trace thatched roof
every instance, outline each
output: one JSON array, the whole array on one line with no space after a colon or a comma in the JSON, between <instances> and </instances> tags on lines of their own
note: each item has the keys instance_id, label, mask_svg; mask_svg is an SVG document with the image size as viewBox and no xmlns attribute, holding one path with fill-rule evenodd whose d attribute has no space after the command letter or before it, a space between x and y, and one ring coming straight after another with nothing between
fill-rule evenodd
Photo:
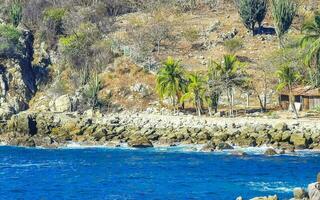
<instances>
[{"instance_id":1,"label":"thatched roof","mask_svg":"<svg viewBox=\"0 0 320 200\"><path fill-rule=\"evenodd\" d=\"M316 88L309 86L298 86L293 89L292 94L296 96L319 96L320 98L320 88ZM289 93L288 89L285 89L280 92L281 95L289 95Z\"/></svg>"}]
</instances>

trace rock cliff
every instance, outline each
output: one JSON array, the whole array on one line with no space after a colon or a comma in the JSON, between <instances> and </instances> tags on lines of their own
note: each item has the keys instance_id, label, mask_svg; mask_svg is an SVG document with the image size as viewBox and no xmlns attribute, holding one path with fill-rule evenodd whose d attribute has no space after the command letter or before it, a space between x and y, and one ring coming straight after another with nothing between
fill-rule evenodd
<instances>
[{"instance_id":1,"label":"rock cliff","mask_svg":"<svg viewBox=\"0 0 320 200\"><path fill-rule=\"evenodd\" d=\"M34 54L33 46L34 38L32 32L23 30L21 36L19 39L19 44L21 47L18 52L11 53L6 55L1 55L0 66L0 118L4 120L7 119L14 114L24 110L28 109L28 103L35 93L37 89L35 75L34 75L32 63L33 59L33 52Z\"/></svg>"}]
</instances>

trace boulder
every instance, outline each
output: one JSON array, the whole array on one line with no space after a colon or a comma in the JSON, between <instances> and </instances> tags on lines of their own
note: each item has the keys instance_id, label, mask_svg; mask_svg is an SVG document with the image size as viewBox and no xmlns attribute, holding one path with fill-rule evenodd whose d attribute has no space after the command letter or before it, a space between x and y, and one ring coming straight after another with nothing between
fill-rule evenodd
<instances>
[{"instance_id":1,"label":"boulder","mask_svg":"<svg viewBox=\"0 0 320 200\"><path fill-rule=\"evenodd\" d=\"M208 143L202 147L200 151L205 152L214 152L216 148L216 145L214 143L210 142Z\"/></svg>"},{"instance_id":2,"label":"boulder","mask_svg":"<svg viewBox=\"0 0 320 200\"><path fill-rule=\"evenodd\" d=\"M288 130L288 125L285 123L279 123L275 125L274 128L278 131L282 131L283 132L287 130Z\"/></svg>"},{"instance_id":3,"label":"boulder","mask_svg":"<svg viewBox=\"0 0 320 200\"><path fill-rule=\"evenodd\" d=\"M270 148L266 150L264 154L264 155L269 156L277 155L277 153L274 149Z\"/></svg>"},{"instance_id":4,"label":"boulder","mask_svg":"<svg viewBox=\"0 0 320 200\"><path fill-rule=\"evenodd\" d=\"M278 200L278 197L276 195L275 196L261 197L257 197L249 200Z\"/></svg>"},{"instance_id":5,"label":"boulder","mask_svg":"<svg viewBox=\"0 0 320 200\"><path fill-rule=\"evenodd\" d=\"M230 144L226 143L219 143L216 148L218 150L233 150L234 149Z\"/></svg>"},{"instance_id":6,"label":"boulder","mask_svg":"<svg viewBox=\"0 0 320 200\"><path fill-rule=\"evenodd\" d=\"M135 136L131 136L129 139L128 145L131 147L138 148L144 148L153 147L152 143L145 137L140 135L133 135Z\"/></svg>"},{"instance_id":7,"label":"boulder","mask_svg":"<svg viewBox=\"0 0 320 200\"><path fill-rule=\"evenodd\" d=\"M307 192L302 188L294 188L293 192L294 200L303 200L306 196L307 198Z\"/></svg>"},{"instance_id":8,"label":"boulder","mask_svg":"<svg viewBox=\"0 0 320 200\"><path fill-rule=\"evenodd\" d=\"M290 142L294 144L294 146L298 149L303 149L307 148L308 142L307 144L307 140L304 136L304 134L300 133L293 133L290 138Z\"/></svg>"},{"instance_id":9,"label":"boulder","mask_svg":"<svg viewBox=\"0 0 320 200\"><path fill-rule=\"evenodd\" d=\"M52 108L52 111L59 112L67 112L72 110L72 101L69 95L63 95L54 100Z\"/></svg>"}]
</instances>

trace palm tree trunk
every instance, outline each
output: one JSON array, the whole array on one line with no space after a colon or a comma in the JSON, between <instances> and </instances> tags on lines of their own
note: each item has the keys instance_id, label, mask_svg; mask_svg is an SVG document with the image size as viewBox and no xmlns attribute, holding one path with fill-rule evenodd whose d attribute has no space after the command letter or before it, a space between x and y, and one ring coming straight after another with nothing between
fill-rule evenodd
<instances>
[{"instance_id":1,"label":"palm tree trunk","mask_svg":"<svg viewBox=\"0 0 320 200\"><path fill-rule=\"evenodd\" d=\"M289 94L290 92L289 97L289 103L291 106L296 117L297 118L299 118L299 116L296 108L294 102L294 96L292 94L292 88L293 87L289 86Z\"/></svg>"}]
</instances>

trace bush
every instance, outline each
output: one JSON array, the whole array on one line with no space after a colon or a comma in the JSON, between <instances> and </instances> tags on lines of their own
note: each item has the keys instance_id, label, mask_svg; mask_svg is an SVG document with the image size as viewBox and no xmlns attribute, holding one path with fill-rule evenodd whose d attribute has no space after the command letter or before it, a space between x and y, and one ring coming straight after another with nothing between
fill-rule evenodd
<instances>
[{"instance_id":1,"label":"bush","mask_svg":"<svg viewBox=\"0 0 320 200\"><path fill-rule=\"evenodd\" d=\"M21 5L17 3L13 3L10 7L10 10L9 15L11 23L16 27L19 25L22 19L22 7Z\"/></svg>"},{"instance_id":2,"label":"bush","mask_svg":"<svg viewBox=\"0 0 320 200\"><path fill-rule=\"evenodd\" d=\"M267 9L267 1L265 0L238 0L238 7L239 13L243 23L247 29L251 30L254 35L255 26L257 22L259 25L260 26L266 15Z\"/></svg>"},{"instance_id":3,"label":"bush","mask_svg":"<svg viewBox=\"0 0 320 200\"><path fill-rule=\"evenodd\" d=\"M234 54L238 51L243 48L243 41L239 39L234 38L234 39L227 40L224 42L224 46L227 52L233 54Z\"/></svg>"},{"instance_id":4,"label":"bush","mask_svg":"<svg viewBox=\"0 0 320 200\"><path fill-rule=\"evenodd\" d=\"M198 40L200 36L199 32L194 26L193 28L189 28L187 29L183 32L183 36L186 40L190 42L194 42Z\"/></svg>"},{"instance_id":5,"label":"bush","mask_svg":"<svg viewBox=\"0 0 320 200\"><path fill-rule=\"evenodd\" d=\"M0 57L8 58L12 57L16 57L18 53L19 54L22 47L21 46L19 43L19 39L22 35L22 32L12 25L8 25L2 24L0 26Z\"/></svg>"},{"instance_id":6,"label":"bush","mask_svg":"<svg viewBox=\"0 0 320 200\"><path fill-rule=\"evenodd\" d=\"M98 94L101 89L101 81L98 75L99 74L94 74L91 78L91 79L86 89L84 94L87 99L88 99L88 103L92 108L96 108L99 104L98 98Z\"/></svg>"}]
</instances>

